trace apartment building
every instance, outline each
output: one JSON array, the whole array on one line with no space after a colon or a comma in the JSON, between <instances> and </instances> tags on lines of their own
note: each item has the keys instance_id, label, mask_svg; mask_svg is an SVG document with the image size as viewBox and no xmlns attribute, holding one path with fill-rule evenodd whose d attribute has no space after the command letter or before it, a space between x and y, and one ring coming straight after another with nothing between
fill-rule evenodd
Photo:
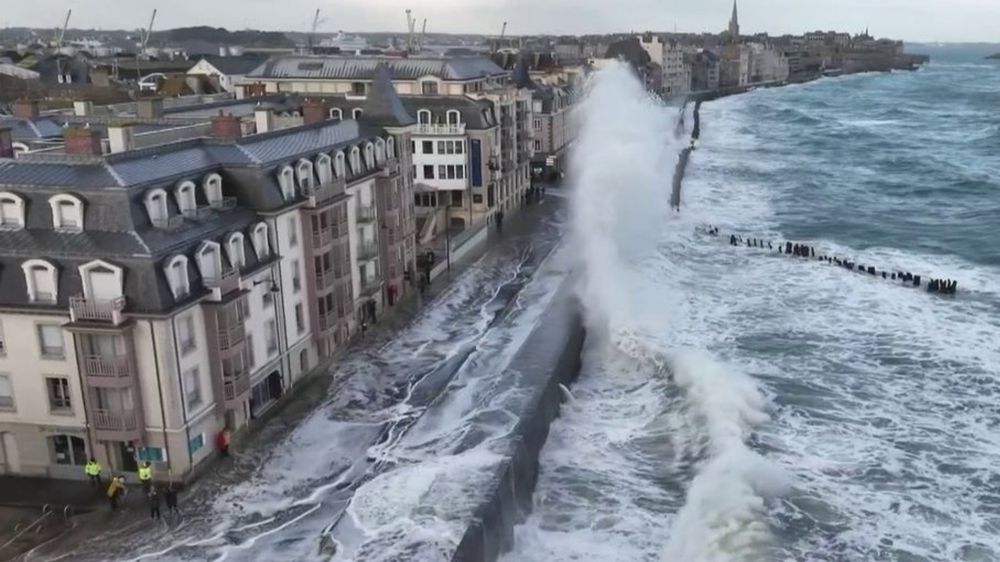
<instances>
[{"instance_id":1,"label":"apartment building","mask_svg":"<svg viewBox=\"0 0 1000 562\"><path fill-rule=\"evenodd\" d=\"M517 87L510 79L510 73L484 57L394 58L367 56L288 56L275 58L247 74L242 83L242 97L263 96L283 92L327 98L332 119L364 118L363 103L372 90L377 69L383 68L410 115L418 120L413 134L419 213L434 219L422 221L421 238L433 237L448 224L456 226L490 217L496 213L517 208L530 182L529 166L533 153L531 92Z\"/></svg>"},{"instance_id":2,"label":"apartment building","mask_svg":"<svg viewBox=\"0 0 1000 562\"><path fill-rule=\"evenodd\" d=\"M73 128L65 133L65 152L25 155L14 161L10 132L0 129L0 469L5 473L69 478L82 476L82 464L91 455L115 472L131 472L142 459L153 462L158 478L188 478L211 454L214 436L223 428L239 429L264 412L323 358L334 352L408 288L403 279L413 270L413 233L399 217L411 203L407 130L403 126L383 127L351 120L322 122L244 137L244 123L229 114L211 119L211 137L105 155L97 131Z\"/></svg>"}]
</instances>

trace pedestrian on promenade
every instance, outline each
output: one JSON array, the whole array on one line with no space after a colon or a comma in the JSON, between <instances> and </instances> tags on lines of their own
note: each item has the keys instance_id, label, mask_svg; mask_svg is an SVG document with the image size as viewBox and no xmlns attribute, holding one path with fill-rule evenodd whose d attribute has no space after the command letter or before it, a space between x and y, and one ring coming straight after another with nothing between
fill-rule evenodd
<instances>
[{"instance_id":1,"label":"pedestrian on promenade","mask_svg":"<svg viewBox=\"0 0 1000 562\"><path fill-rule=\"evenodd\" d=\"M174 514L178 512L177 503L177 492L172 482L168 484L168 485L164 493L165 502L168 510L168 514Z\"/></svg>"},{"instance_id":2,"label":"pedestrian on promenade","mask_svg":"<svg viewBox=\"0 0 1000 562\"><path fill-rule=\"evenodd\" d=\"M231 439L231 434L229 428L225 428L217 434L216 441L216 445L219 450L222 457L225 458L229 457L229 451Z\"/></svg>"},{"instance_id":3,"label":"pedestrian on promenade","mask_svg":"<svg viewBox=\"0 0 1000 562\"><path fill-rule=\"evenodd\" d=\"M119 508L119 503L123 495L124 479L117 477L112 477L106 492L110 505L111 511L115 511Z\"/></svg>"},{"instance_id":4,"label":"pedestrian on promenade","mask_svg":"<svg viewBox=\"0 0 1000 562\"><path fill-rule=\"evenodd\" d=\"M148 499L150 510L151 519L157 520L161 518L161 501L162 499L157 489L154 485L153 487L151 487L148 495Z\"/></svg>"},{"instance_id":5,"label":"pedestrian on promenade","mask_svg":"<svg viewBox=\"0 0 1000 562\"><path fill-rule=\"evenodd\" d=\"M145 494L149 495L152 482L153 472L149 461L144 461L138 469L138 478Z\"/></svg>"},{"instance_id":6,"label":"pedestrian on promenade","mask_svg":"<svg viewBox=\"0 0 1000 562\"><path fill-rule=\"evenodd\" d=\"M498 233L502 232L502 227L504 215L503 211L498 211L496 215L496 228Z\"/></svg>"},{"instance_id":7,"label":"pedestrian on promenade","mask_svg":"<svg viewBox=\"0 0 1000 562\"><path fill-rule=\"evenodd\" d=\"M101 486L101 477L102 468L100 463L93 457L91 457L84 467L84 470L93 487L99 490Z\"/></svg>"}]
</instances>

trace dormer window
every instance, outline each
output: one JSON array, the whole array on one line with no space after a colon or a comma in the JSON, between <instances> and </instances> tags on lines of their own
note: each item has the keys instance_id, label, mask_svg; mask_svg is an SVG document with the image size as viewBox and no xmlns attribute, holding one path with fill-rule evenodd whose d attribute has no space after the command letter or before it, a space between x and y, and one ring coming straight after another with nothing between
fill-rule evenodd
<instances>
[{"instance_id":1,"label":"dormer window","mask_svg":"<svg viewBox=\"0 0 1000 562\"><path fill-rule=\"evenodd\" d=\"M79 232L83 229L83 206L81 201L72 195L64 194L52 196L49 200L52 212L53 226L56 230Z\"/></svg>"},{"instance_id":2,"label":"dormer window","mask_svg":"<svg viewBox=\"0 0 1000 562\"><path fill-rule=\"evenodd\" d=\"M461 123L461 119L460 112L456 110L448 110L446 114L447 124L452 125L457 125Z\"/></svg>"},{"instance_id":3,"label":"dormer window","mask_svg":"<svg viewBox=\"0 0 1000 562\"><path fill-rule=\"evenodd\" d=\"M382 138L378 138L375 143L375 158L376 162L380 165L384 163L385 159L385 142Z\"/></svg>"},{"instance_id":4,"label":"dormer window","mask_svg":"<svg viewBox=\"0 0 1000 562\"><path fill-rule=\"evenodd\" d=\"M188 272L188 258L183 255L176 255L168 261L164 268L164 272L166 277L175 301L179 301L190 293L190 288Z\"/></svg>"},{"instance_id":5,"label":"dormer window","mask_svg":"<svg viewBox=\"0 0 1000 562\"><path fill-rule=\"evenodd\" d=\"M196 253L196 257L199 269L203 282L207 286L216 286L221 279L221 257L219 243L205 241Z\"/></svg>"},{"instance_id":6,"label":"dormer window","mask_svg":"<svg viewBox=\"0 0 1000 562\"><path fill-rule=\"evenodd\" d=\"M145 206L152 225L158 228L165 228L168 223L168 216L167 197L166 192L162 189L153 189L145 194Z\"/></svg>"},{"instance_id":7,"label":"dormer window","mask_svg":"<svg viewBox=\"0 0 1000 562\"><path fill-rule=\"evenodd\" d=\"M366 166L369 170L373 169L375 165L374 152L374 148L373 143L369 142L365 146L365 162Z\"/></svg>"},{"instance_id":8,"label":"dormer window","mask_svg":"<svg viewBox=\"0 0 1000 562\"><path fill-rule=\"evenodd\" d=\"M432 115L430 110L425 109L421 109L417 111L418 124L431 124L432 120Z\"/></svg>"},{"instance_id":9,"label":"dormer window","mask_svg":"<svg viewBox=\"0 0 1000 562\"><path fill-rule=\"evenodd\" d=\"M284 166L279 170L278 179L282 194L282 196L286 201L294 199L295 195L294 172L291 166Z\"/></svg>"},{"instance_id":10,"label":"dormer window","mask_svg":"<svg viewBox=\"0 0 1000 562\"><path fill-rule=\"evenodd\" d=\"M391 158L395 158L395 144L394 137L391 136L386 139L386 149L387 157L391 159Z\"/></svg>"},{"instance_id":11,"label":"dormer window","mask_svg":"<svg viewBox=\"0 0 1000 562\"><path fill-rule=\"evenodd\" d=\"M343 111L339 108L331 108L329 111L329 115L330 119L337 121L341 121L343 118Z\"/></svg>"},{"instance_id":12,"label":"dormer window","mask_svg":"<svg viewBox=\"0 0 1000 562\"><path fill-rule=\"evenodd\" d=\"M337 178L345 178L345 155L343 151L338 151L335 158L334 170Z\"/></svg>"},{"instance_id":13,"label":"dormer window","mask_svg":"<svg viewBox=\"0 0 1000 562\"><path fill-rule=\"evenodd\" d=\"M7 229L18 229L23 228L25 224L24 211L24 202L22 198L12 193L6 192L0 192L0 228Z\"/></svg>"},{"instance_id":14,"label":"dormer window","mask_svg":"<svg viewBox=\"0 0 1000 562\"><path fill-rule=\"evenodd\" d=\"M265 260L270 254L268 234L268 227L266 223L261 222L256 225L253 230L253 244L255 252L259 260Z\"/></svg>"},{"instance_id":15,"label":"dormer window","mask_svg":"<svg viewBox=\"0 0 1000 562\"><path fill-rule=\"evenodd\" d=\"M328 154L322 153L316 158L315 168L320 184L323 185L331 183L333 178L332 161L331 157Z\"/></svg>"},{"instance_id":16,"label":"dormer window","mask_svg":"<svg viewBox=\"0 0 1000 562\"><path fill-rule=\"evenodd\" d=\"M188 216L195 214L197 208L196 195L195 191L196 187L194 183L190 181L186 181L179 184L175 191L175 198L178 208L183 215Z\"/></svg>"},{"instance_id":17,"label":"dormer window","mask_svg":"<svg viewBox=\"0 0 1000 562\"><path fill-rule=\"evenodd\" d=\"M352 112L352 118L356 120L360 119L361 118L363 114L363 110L360 108L354 108Z\"/></svg>"},{"instance_id":18,"label":"dormer window","mask_svg":"<svg viewBox=\"0 0 1000 562\"><path fill-rule=\"evenodd\" d=\"M110 302L122 296L123 273L121 268L101 260L96 260L78 267L85 297L97 302Z\"/></svg>"},{"instance_id":19,"label":"dormer window","mask_svg":"<svg viewBox=\"0 0 1000 562\"><path fill-rule=\"evenodd\" d=\"M297 178L299 187L302 192L307 194L311 192L314 187L313 165L312 162L306 159L301 159L296 166Z\"/></svg>"},{"instance_id":20,"label":"dormer window","mask_svg":"<svg viewBox=\"0 0 1000 562\"><path fill-rule=\"evenodd\" d=\"M421 82L421 93L424 95L438 95L438 82L429 80Z\"/></svg>"},{"instance_id":21,"label":"dormer window","mask_svg":"<svg viewBox=\"0 0 1000 562\"><path fill-rule=\"evenodd\" d=\"M230 235L227 244L227 252L230 264L233 269L240 270L244 269L246 265L246 259L244 245L244 237L242 233L237 232Z\"/></svg>"},{"instance_id":22,"label":"dormer window","mask_svg":"<svg viewBox=\"0 0 1000 562\"><path fill-rule=\"evenodd\" d=\"M24 273L29 300L34 303L54 304L57 300L58 294L57 274L55 266L48 262L40 259L33 259L22 263L22 269Z\"/></svg>"},{"instance_id":23,"label":"dormer window","mask_svg":"<svg viewBox=\"0 0 1000 562\"><path fill-rule=\"evenodd\" d=\"M205 177L203 181L203 187L206 199L211 206L216 207L222 205L223 201L222 180L221 175L213 173Z\"/></svg>"},{"instance_id":24,"label":"dormer window","mask_svg":"<svg viewBox=\"0 0 1000 562\"><path fill-rule=\"evenodd\" d=\"M360 152L359 148L355 146L351 150L350 160L351 170L353 175L361 175L361 165Z\"/></svg>"}]
</instances>

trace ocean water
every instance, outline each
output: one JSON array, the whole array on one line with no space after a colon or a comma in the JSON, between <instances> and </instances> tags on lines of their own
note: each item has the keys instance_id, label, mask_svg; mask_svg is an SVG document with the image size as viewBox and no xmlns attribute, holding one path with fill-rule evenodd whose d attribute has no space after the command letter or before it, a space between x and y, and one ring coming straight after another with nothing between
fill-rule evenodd
<instances>
[{"instance_id":1,"label":"ocean water","mask_svg":"<svg viewBox=\"0 0 1000 562\"><path fill-rule=\"evenodd\" d=\"M679 214L667 209L672 168L687 139L674 136L677 111L650 100L624 67L611 67L594 78L581 110L583 123L574 164L572 232L582 277L579 289L590 329L582 374L544 449L533 513L515 531L515 547L506 561L977 561L1000 560L1000 65L953 49L919 72L857 75L726 98L702 106L702 137L691 159ZM819 263L752 248L729 246L727 236L711 237L698 228L707 223L749 237L807 242L821 252L884 268L958 280L958 295L943 296Z\"/></svg>"}]
</instances>

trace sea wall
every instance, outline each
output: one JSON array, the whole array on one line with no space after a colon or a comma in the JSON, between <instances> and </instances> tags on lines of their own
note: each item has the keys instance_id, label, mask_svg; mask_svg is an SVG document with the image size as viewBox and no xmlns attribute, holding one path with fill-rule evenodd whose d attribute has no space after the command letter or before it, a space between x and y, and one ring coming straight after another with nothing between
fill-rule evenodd
<instances>
[{"instance_id":1,"label":"sea wall","mask_svg":"<svg viewBox=\"0 0 1000 562\"><path fill-rule=\"evenodd\" d=\"M528 396L519 412L514 412L519 421L507 439L505 459L498 465L492 489L483 490L483 499L476 510L451 558L452 562L494 562L502 552L513 546L513 526L531 509L532 496L538 477L540 452L547 438L551 422L558 416L563 396L560 386L572 383L579 373L585 333L578 304L572 289L572 279L567 279L538 324L508 366L507 373L519 373Z\"/></svg>"}]
</instances>

